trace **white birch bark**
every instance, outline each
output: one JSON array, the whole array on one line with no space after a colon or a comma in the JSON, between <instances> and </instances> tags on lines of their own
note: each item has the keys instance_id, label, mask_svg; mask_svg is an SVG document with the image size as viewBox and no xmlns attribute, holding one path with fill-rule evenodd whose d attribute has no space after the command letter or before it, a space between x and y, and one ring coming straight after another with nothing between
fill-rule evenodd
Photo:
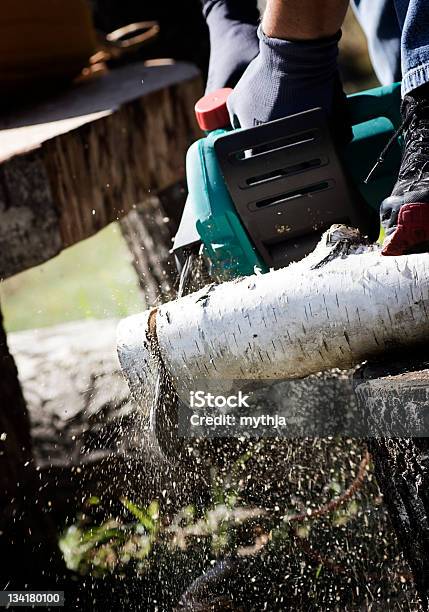
<instances>
[{"instance_id":1,"label":"white birch bark","mask_svg":"<svg viewBox=\"0 0 429 612\"><path fill-rule=\"evenodd\" d=\"M303 261L283 269L205 288L193 294L160 306L156 314L156 342L163 362L172 379L178 381L206 378L259 380L296 378L332 368L349 368L364 360L398 347L409 347L429 340L429 253L396 257L384 257L373 247L351 246L348 237L345 241L342 227L330 233L326 233L315 252ZM121 323L118 330L118 347L121 363L134 388L143 385L147 388L153 384L153 346L147 341L149 312L129 318Z\"/></svg>"}]
</instances>

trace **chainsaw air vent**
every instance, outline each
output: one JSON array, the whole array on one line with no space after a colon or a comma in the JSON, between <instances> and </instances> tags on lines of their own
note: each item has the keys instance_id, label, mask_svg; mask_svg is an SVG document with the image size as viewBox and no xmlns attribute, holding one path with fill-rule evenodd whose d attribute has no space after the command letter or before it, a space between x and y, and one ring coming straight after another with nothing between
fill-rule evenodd
<instances>
[{"instance_id":1,"label":"chainsaw air vent","mask_svg":"<svg viewBox=\"0 0 429 612\"><path fill-rule=\"evenodd\" d=\"M261 175L247 179L245 183L249 186L256 185L275 180L314 168L319 167L324 163L322 159L319 158L306 161L283 168Z\"/></svg>"},{"instance_id":2,"label":"chainsaw air vent","mask_svg":"<svg viewBox=\"0 0 429 612\"><path fill-rule=\"evenodd\" d=\"M257 146L251 149L235 151L232 155L238 160L240 160L251 157L256 157L270 152L279 151L295 146L314 142L317 137L317 133L311 131L303 133L290 137L277 139L271 143Z\"/></svg>"},{"instance_id":3,"label":"chainsaw air vent","mask_svg":"<svg viewBox=\"0 0 429 612\"><path fill-rule=\"evenodd\" d=\"M323 190L325 190L333 186L332 182L325 181L325 182L320 183L313 185L306 186L298 190L293 191L284 193L281 197L275 197L271 198L255 203L256 208L261 208L275 205L280 204L292 199L296 198L300 198L307 195L314 194Z\"/></svg>"},{"instance_id":4,"label":"chainsaw air vent","mask_svg":"<svg viewBox=\"0 0 429 612\"><path fill-rule=\"evenodd\" d=\"M302 258L312 250L325 229L334 223L346 223L366 233L367 216L359 211L358 196L347 180L331 136L324 113L321 109L314 109L249 129L233 131L219 137L214 144L216 155L229 192L238 214L257 251L269 267L281 267Z\"/></svg>"}]
</instances>

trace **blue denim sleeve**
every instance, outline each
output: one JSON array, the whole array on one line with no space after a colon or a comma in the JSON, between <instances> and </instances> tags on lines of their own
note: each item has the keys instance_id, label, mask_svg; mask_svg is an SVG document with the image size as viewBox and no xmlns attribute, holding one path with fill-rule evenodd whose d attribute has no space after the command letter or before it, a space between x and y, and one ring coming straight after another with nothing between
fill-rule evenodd
<instances>
[{"instance_id":1,"label":"blue denim sleeve","mask_svg":"<svg viewBox=\"0 0 429 612\"><path fill-rule=\"evenodd\" d=\"M367 38L369 52L374 70L381 84L386 85L401 80L401 28L393 0L352 0L353 9Z\"/></svg>"}]
</instances>

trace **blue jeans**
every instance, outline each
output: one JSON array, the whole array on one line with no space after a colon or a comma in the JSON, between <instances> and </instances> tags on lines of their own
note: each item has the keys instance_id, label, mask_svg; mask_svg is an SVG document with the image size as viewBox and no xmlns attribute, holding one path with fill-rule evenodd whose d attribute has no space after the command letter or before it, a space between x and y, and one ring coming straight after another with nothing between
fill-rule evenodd
<instances>
[{"instance_id":1,"label":"blue jeans","mask_svg":"<svg viewBox=\"0 0 429 612\"><path fill-rule=\"evenodd\" d=\"M377 76L382 84L389 84L402 79L402 92L403 96L419 86L429 82L429 0L352 0L353 7L361 25L367 37L370 55Z\"/></svg>"}]
</instances>

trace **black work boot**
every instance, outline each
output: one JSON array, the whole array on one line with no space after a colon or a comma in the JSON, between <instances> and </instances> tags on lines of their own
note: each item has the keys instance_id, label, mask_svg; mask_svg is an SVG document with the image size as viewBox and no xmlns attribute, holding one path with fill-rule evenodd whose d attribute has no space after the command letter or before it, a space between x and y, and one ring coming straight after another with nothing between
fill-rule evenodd
<instances>
[{"instance_id":1,"label":"black work boot","mask_svg":"<svg viewBox=\"0 0 429 612\"><path fill-rule=\"evenodd\" d=\"M391 196L384 200L380 209L381 223L385 233L382 255L399 255L420 252L429 251L429 83L415 90L404 97L401 109L404 121L403 125L405 145L402 161L397 181Z\"/></svg>"}]
</instances>

